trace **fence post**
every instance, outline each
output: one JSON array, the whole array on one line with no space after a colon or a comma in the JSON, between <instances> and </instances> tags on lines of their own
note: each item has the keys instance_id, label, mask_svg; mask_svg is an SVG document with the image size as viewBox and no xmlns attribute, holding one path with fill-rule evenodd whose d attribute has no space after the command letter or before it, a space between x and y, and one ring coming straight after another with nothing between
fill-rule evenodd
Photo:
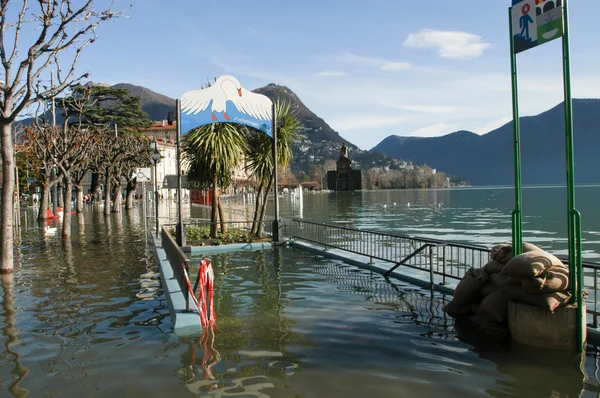
<instances>
[{"instance_id":1,"label":"fence post","mask_svg":"<svg viewBox=\"0 0 600 398\"><path fill-rule=\"evenodd\" d=\"M183 287L186 306L185 312L190 312L189 297L189 293L190 295L189 289L186 282L185 287ZM186 261L185 262L184 260L183 265L185 271L184 275L188 275L188 279L189 277L189 269L188 265Z\"/></svg>"},{"instance_id":2,"label":"fence post","mask_svg":"<svg viewBox=\"0 0 600 398\"><path fill-rule=\"evenodd\" d=\"M446 247L445 245L441 248L443 248L443 253L442 257L443 265L443 272L442 285L446 285Z\"/></svg>"},{"instance_id":3,"label":"fence post","mask_svg":"<svg viewBox=\"0 0 600 398\"><path fill-rule=\"evenodd\" d=\"M429 255L430 275L430 289L433 291L435 289L434 280L433 261L433 245L429 245Z\"/></svg>"}]
</instances>

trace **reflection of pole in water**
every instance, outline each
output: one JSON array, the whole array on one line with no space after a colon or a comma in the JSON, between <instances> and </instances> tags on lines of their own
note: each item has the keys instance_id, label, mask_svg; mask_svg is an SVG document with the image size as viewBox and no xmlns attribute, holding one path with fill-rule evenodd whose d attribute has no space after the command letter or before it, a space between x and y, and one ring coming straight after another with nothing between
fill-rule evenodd
<instances>
[{"instance_id":1,"label":"reflection of pole in water","mask_svg":"<svg viewBox=\"0 0 600 398\"><path fill-rule=\"evenodd\" d=\"M15 365L14 369L11 373L17 375L17 380L9 386L8 391L15 397L24 397L28 395L29 391L20 387L20 383L29 373L29 369L22 365L20 361L20 354L13 350L12 346L22 344L18 337L20 330L16 328L16 318L17 312L14 307L15 302L14 295L14 274L0 275L3 292L2 310L6 319L6 326L2 329L3 333L8 339L5 343L6 352L11 355Z\"/></svg>"},{"instance_id":2,"label":"reflection of pole in water","mask_svg":"<svg viewBox=\"0 0 600 398\"><path fill-rule=\"evenodd\" d=\"M301 185L299 185L299 186L297 189L298 194L299 212L299 218L302 219L303 217L303 189Z\"/></svg>"}]
</instances>

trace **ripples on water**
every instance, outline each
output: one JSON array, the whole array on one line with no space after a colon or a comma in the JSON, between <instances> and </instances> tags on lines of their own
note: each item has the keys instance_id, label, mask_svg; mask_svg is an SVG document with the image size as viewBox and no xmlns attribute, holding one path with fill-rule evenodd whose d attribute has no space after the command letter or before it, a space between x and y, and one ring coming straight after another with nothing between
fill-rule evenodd
<instances>
[{"instance_id":1,"label":"ripples on water","mask_svg":"<svg viewBox=\"0 0 600 398\"><path fill-rule=\"evenodd\" d=\"M37 224L24 231L19 255L21 260L12 282L6 278L2 281L0 319L1 340L6 350L0 354L0 396L128 397L237 396L400 397L404 396L443 397L491 396L504 397L578 396L584 386L589 396L600 390L594 376L596 353L589 352L584 374L580 371L575 354L553 354L484 340L479 336L462 331L441 311L445 298L383 276L294 249L212 255L215 270L217 326L195 339L178 339L170 333L172 325L150 248L146 245L137 214L105 217L88 209L83 234L75 226L73 241L67 244L58 236L43 238Z\"/></svg>"},{"instance_id":2,"label":"ripples on water","mask_svg":"<svg viewBox=\"0 0 600 398\"><path fill-rule=\"evenodd\" d=\"M281 199L281 214L286 217L302 217L308 220L341 223L359 228L395 233L439 238L443 240L491 246L511 240L511 214L515 206L514 191L511 187L489 187L481 188L423 190L399 190L343 192L316 195L305 193L302 210L290 194ZM566 219L567 208L566 187L526 187L523 191L523 220L524 240L535 244L560 256L568 256L567 226ZM598 208L599 186L583 186L577 188L576 205L582 215L584 260L600 262L600 212Z\"/></svg>"}]
</instances>

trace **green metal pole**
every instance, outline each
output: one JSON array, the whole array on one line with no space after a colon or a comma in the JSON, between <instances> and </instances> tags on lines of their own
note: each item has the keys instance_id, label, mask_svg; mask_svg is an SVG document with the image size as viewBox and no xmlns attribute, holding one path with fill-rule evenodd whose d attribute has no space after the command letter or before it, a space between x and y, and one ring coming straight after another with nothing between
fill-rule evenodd
<instances>
[{"instance_id":1,"label":"green metal pole","mask_svg":"<svg viewBox=\"0 0 600 398\"><path fill-rule=\"evenodd\" d=\"M277 127L277 123L276 106L274 102L272 105L272 132L273 136L272 147L273 164L274 170L273 169L274 201L274 219L272 223L272 238L273 242L278 243L280 240L280 226L279 213L278 190L278 168Z\"/></svg>"},{"instance_id":2,"label":"green metal pole","mask_svg":"<svg viewBox=\"0 0 600 398\"><path fill-rule=\"evenodd\" d=\"M512 213L512 236L513 250L515 255L521 254L522 250L522 193L521 168L520 125L518 95L518 87L517 70L516 55L514 49L514 36L512 20L512 7L509 7L509 13L511 64L512 98L513 123L514 145L514 161L515 183L515 208Z\"/></svg>"},{"instance_id":3,"label":"green metal pole","mask_svg":"<svg viewBox=\"0 0 600 398\"><path fill-rule=\"evenodd\" d=\"M563 66L566 136L567 179L568 231L568 242L571 288L573 296L573 300L577 303L578 309L578 351L582 352L584 348L584 329L585 325L584 320L585 314L583 309L582 288L583 277L582 272L581 243L581 222L580 215L575 206L575 185L574 176L575 172L574 155L573 121L572 104L572 97L570 79L570 51L569 32L568 9L568 0L563 0L564 25L563 48Z\"/></svg>"}]
</instances>

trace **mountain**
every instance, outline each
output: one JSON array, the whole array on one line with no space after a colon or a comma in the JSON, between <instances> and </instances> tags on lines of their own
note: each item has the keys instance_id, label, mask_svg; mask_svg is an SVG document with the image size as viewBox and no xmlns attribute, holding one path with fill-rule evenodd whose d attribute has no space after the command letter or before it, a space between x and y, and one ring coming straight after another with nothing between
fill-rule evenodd
<instances>
[{"instance_id":1,"label":"mountain","mask_svg":"<svg viewBox=\"0 0 600 398\"><path fill-rule=\"evenodd\" d=\"M419 164L424 164L470 181L471 185L514 185L513 127L511 122L482 136L466 131L459 131L444 136L428 138L389 136L370 150ZM521 144L522 180L524 184L564 184L566 180L566 160L565 137L564 104L561 103L553 108L536 116L521 118ZM600 165L597 153L600 146L600 136L598 132L600 124L600 99L573 99L575 158L575 175L577 183L600 183L600 175L597 171Z\"/></svg>"},{"instance_id":2,"label":"mountain","mask_svg":"<svg viewBox=\"0 0 600 398\"><path fill-rule=\"evenodd\" d=\"M141 98L142 109L148 114L150 119L155 121L166 120L169 112L175 112L175 100L169 97L155 92L141 86L138 86L126 83L120 83L113 86L115 88L121 88L128 89L132 96L137 96Z\"/></svg>"},{"instance_id":3,"label":"mountain","mask_svg":"<svg viewBox=\"0 0 600 398\"><path fill-rule=\"evenodd\" d=\"M287 86L272 84L253 90L253 92L267 96L273 101L279 100L290 103L297 116L301 121L304 127L303 133L306 134L308 139L313 142L319 142L323 140L339 143L343 142L352 148L356 148L356 146L342 138L339 133L333 130L323 119L319 117L306 107L297 95L291 90Z\"/></svg>"}]
</instances>

